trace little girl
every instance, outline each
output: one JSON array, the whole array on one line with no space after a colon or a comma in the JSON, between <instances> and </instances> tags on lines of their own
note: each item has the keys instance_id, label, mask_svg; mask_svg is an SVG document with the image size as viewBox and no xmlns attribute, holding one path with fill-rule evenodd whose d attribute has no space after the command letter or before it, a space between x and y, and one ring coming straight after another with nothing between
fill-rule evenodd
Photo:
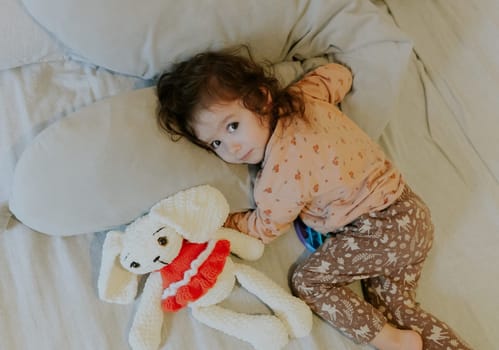
<instances>
[{"instance_id":1,"label":"little girl","mask_svg":"<svg viewBox=\"0 0 499 350\"><path fill-rule=\"evenodd\" d=\"M433 227L428 209L422 201L407 185L401 175L376 144L337 107L352 86L352 76L348 69L338 64L328 64L308 73L298 83L281 89L276 79L266 74L265 69L250 59L232 53L206 52L176 65L173 70L162 75L157 84L159 125L175 138L184 136L199 146L211 151L227 162L259 165L254 187L255 209L231 214L224 225L258 238L267 243L288 231L295 220L319 232L328 233L327 238L294 272L291 287L317 314L357 343L369 343L379 349L470 349L447 325L420 308L414 298L423 263L432 244ZM346 286L357 279L362 281L365 301Z\"/></svg>"}]
</instances>

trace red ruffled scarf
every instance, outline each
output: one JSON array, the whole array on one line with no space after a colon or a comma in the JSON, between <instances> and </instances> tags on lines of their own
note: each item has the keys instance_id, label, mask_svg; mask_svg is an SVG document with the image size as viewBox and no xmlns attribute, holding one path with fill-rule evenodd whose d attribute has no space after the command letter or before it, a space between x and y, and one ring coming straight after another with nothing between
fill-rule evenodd
<instances>
[{"instance_id":1,"label":"red ruffled scarf","mask_svg":"<svg viewBox=\"0 0 499 350\"><path fill-rule=\"evenodd\" d=\"M169 264L160 270L163 281L163 294L161 304L164 311L177 311L206 294L208 290L212 288L223 269L230 252L230 242L227 240L211 241L207 243L192 243L184 240L183 244L178 256Z\"/></svg>"}]
</instances>

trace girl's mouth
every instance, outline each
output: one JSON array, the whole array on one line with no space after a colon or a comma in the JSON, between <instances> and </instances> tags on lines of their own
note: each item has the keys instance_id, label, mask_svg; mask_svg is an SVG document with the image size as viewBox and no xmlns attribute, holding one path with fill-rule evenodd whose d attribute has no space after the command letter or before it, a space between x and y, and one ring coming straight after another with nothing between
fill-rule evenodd
<instances>
[{"instance_id":1,"label":"girl's mouth","mask_svg":"<svg viewBox=\"0 0 499 350\"><path fill-rule=\"evenodd\" d=\"M250 157L253 150L248 151L245 155L242 155L244 156L239 159L242 161L247 161Z\"/></svg>"}]
</instances>

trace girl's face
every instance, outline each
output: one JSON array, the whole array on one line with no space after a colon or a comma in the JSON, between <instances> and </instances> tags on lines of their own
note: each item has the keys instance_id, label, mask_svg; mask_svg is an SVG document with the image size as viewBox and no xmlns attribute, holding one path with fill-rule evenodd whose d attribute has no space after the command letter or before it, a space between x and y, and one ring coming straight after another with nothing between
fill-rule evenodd
<instances>
[{"instance_id":1,"label":"girl's face","mask_svg":"<svg viewBox=\"0 0 499 350\"><path fill-rule=\"evenodd\" d=\"M269 118L258 115L244 107L240 100L236 100L229 102L223 102L215 104L206 109L199 110L195 116L194 130L197 138L208 145L220 158L229 163L259 164L263 159L266 146L270 136Z\"/></svg>"}]
</instances>

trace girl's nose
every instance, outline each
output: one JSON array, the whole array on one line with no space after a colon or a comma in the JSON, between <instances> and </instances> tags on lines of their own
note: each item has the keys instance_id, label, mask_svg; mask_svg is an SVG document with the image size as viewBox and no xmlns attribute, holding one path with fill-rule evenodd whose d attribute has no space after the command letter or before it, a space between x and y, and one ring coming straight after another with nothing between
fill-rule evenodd
<instances>
[{"instance_id":1,"label":"girl's nose","mask_svg":"<svg viewBox=\"0 0 499 350\"><path fill-rule=\"evenodd\" d=\"M232 154L236 154L241 148L240 144L236 143L234 143L229 146L229 150Z\"/></svg>"}]
</instances>

